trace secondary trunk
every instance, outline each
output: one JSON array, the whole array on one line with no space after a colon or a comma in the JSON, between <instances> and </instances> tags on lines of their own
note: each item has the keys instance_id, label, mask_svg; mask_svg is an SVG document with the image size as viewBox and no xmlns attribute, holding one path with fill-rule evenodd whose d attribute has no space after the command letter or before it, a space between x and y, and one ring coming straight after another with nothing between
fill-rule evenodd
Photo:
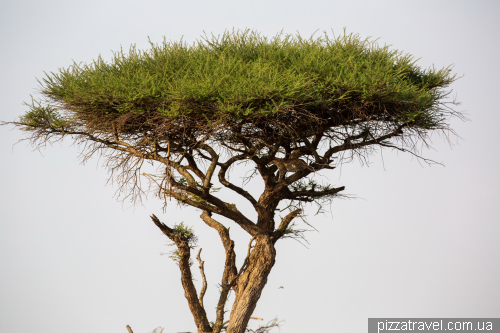
<instances>
[{"instance_id":1,"label":"secondary trunk","mask_svg":"<svg viewBox=\"0 0 500 333\"><path fill-rule=\"evenodd\" d=\"M235 299L230 316L229 324L227 329L227 333L244 333L246 329L249 320L259 300L263 289L267 281L268 276L275 262L276 252L273 244L269 236L265 235L261 235L256 238L256 244L249 257L249 264L245 271L238 279L235 288Z\"/></svg>"}]
</instances>

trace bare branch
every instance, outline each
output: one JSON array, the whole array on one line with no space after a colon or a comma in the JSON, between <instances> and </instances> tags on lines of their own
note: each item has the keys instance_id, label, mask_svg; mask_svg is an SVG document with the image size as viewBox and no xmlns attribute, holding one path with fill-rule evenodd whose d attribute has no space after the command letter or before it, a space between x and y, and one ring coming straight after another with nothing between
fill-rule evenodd
<instances>
[{"instance_id":1,"label":"bare branch","mask_svg":"<svg viewBox=\"0 0 500 333\"><path fill-rule=\"evenodd\" d=\"M274 243L283 236L286 232L292 220L300 214L302 210L298 209L291 212L284 217L281 222L278 228L273 234L272 238Z\"/></svg>"},{"instance_id":2,"label":"bare branch","mask_svg":"<svg viewBox=\"0 0 500 333\"><path fill-rule=\"evenodd\" d=\"M226 252L228 251L231 243L231 240L229 234L229 229L227 228L219 222L213 219L210 214L208 210L204 210L202 214L200 216L203 221L209 226L214 229L218 232ZM236 275L236 270L235 273Z\"/></svg>"},{"instance_id":3,"label":"bare branch","mask_svg":"<svg viewBox=\"0 0 500 333\"><path fill-rule=\"evenodd\" d=\"M204 308L203 301L204 296L207 288L207 283L205 274L204 269L204 261L201 260L201 256L200 256L202 249L203 248L200 248L197 254L197 259L199 263L199 267L201 276L202 278L202 283L203 283L201 291L200 290L199 300L201 307Z\"/></svg>"},{"instance_id":4,"label":"bare branch","mask_svg":"<svg viewBox=\"0 0 500 333\"><path fill-rule=\"evenodd\" d=\"M263 232L263 230L258 227L238 210L234 205L231 205L208 193L190 185L184 185L176 181L171 177L168 182L176 189L164 189L165 195L173 197L180 201L200 209L221 215L230 219L235 222L251 235L254 236ZM192 195L191 197L185 194L188 193Z\"/></svg>"},{"instance_id":5,"label":"bare branch","mask_svg":"<svg viewBox=\"0 0 500 333\"><path fill-rule=\"evenodd\" d=\"M281 321L279 322L277 318L275 318L263 326L261 326L257 329L256 330L248 329L247 330L248 333L266 333L270 332L273 328L280 327Z\"/></svg>"},{"instance_id":6,"label":"bare branch","mask_svg":"<svg viewBox=\"0 0 500 333\"><path fill-rule=\"evenodd\" d=\"M242 274L248 266L249 264L249 260L253 242L256 238L256 236L255 236L253 237L252 237L248 245L247 254L243 264L238 273L232 280L229 284L232 286L236 281L238 277L242 275Z\"/></svg>"},{"instance_id":7,"label":"bare branch","mask_svg":"<svg viewBox=\"0 0 500 333\"><path fill-rule=\"evenodd\" d=\"M364 133L359 134L357 135L351 136L345 139L343 144L341 145L330 148L324 155L324 158L329 159L334 154L348 149L352 150L363 147L375 144L378 144L385 140L402 134L403 125L400 125L397 129L388 134L379 137L375 139L363 141L358 143L352 143L352 141L359 139L364 137Z\"/></svg>"},{"instance_id":8,"label":"bare branch","mask_svg":"<svg viewBox=\"0 0 500 333\"><path fill-rule=\"evenodd\" d=\"M251 315L250 319L258 320L259 321L263 321L263 318L256 317L252 317ZM226 320L223 324L223 326L225 326L229 323L229 319L227 322ZM228 327L223 327L223 329L225 329Z\"/></svg>"},{"instance_id":9,"label":"bare branch","mask_svg":"<svg viewBox=\"0 0 500 333\"><path fill-rule=\"evenodd\" d=\"M210 182L213 174L218 163L219 155L215 153L215 151L210 147L206 145L204 145L204 149L206 149L210 154L212 158L211 163L207 171L206 176L204 180L204 186L207 190L210 186Z\"/></svg>"},{"instance_id":10,"label":"bare branch","mask_svg":"<svg viewBox=\"0 0 500 333\"><path fill-rule=\"evenodd\" d=\"M236 162L246 159L249 155L246 153L231 157L228 161L222 164L218 176L219 180L221 184L239 194L245 198L256 208L258 207L258 203L249 192L229 182L226 178L226 173L230 166Z\"/></svg>"},{"instance_id":11,"label":"bare branch","mask_svg":"<svg viewBox=\"0 0 500 333\"><path fill-rule=\"evenodd\" d=\"M221 291L217 305L216 318L214 325L214 332L220 332L223 326L224 316L225 312L224 310L227 299L232 286L229 281L234 279L237 275L236 261L236 255L234 251L234 243L230 238L229 233L229 229L225 227L219 222L215 220L211 217L209 212L205 210L200 217L201 217L204 222L212 228L218 231L220 237L224 247L226 259L225 261L224 270L221 281Z\"/></svg>"}]
</instances>

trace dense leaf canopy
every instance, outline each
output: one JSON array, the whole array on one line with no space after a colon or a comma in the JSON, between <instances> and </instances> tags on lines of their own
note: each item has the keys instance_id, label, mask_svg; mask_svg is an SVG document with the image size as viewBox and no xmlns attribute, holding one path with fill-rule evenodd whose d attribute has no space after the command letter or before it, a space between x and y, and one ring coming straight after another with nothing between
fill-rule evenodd
<instances>
[{"instance_id":1,"label":"dense leaf canopy","mask_svg":"<svg viewBox=\"0 0 500 333\"><path fill-rule=\"evenodd\" d=\"M270 135L309 131L312 123L328 122L330 126L345 125L353 121L382 122L426 130L441 128L442 100L446 94L444 90L455 78L450 69L423 69L417 66L412 56L355 35L327 36L305 39L298 36L279 34L270 39L252 31L237 31L201 40L191 45L181 42L165 42L146 51L139 51L132 47L128 53L116 52L111 62L99 58L91 64L75 64L56 73L47 74L41 81L41 92L48 103L31 103L31 109L22 119L25 125L37 127L45 122L50 127L72 127L83 124L98 131L117 130L132 134L152 130L170 137L177 131L198 128L197 135L214 135L213 128L227 128L247 123L252 136L264 138Z\"/></svg>"}]
</instances>

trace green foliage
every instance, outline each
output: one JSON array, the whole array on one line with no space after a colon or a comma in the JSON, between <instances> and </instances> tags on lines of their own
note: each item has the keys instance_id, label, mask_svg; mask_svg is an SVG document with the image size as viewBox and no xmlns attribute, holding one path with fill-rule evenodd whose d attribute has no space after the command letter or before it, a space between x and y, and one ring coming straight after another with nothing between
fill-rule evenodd
<instances>
[{"instance_id":1,"label":"green foliage","mask_svg":"<svg viewBox=\"0 0 500 333\"><path fill-rule=\"evenodd\" d=\"M188 186L189 185L185 177L180 177L180 179L178 181L181 185L186 186Z\"/></svg>"},{"instance_id":2,"label":"green foliage","mask_svg":"<svg viewBox=\"0 0 500 333\"><path fill-rule=\"evenodd\" d=\"M45 128L64 129L64 127L71 125L65 118L61 116L57 109L51 106L43 106L39 103L32 100L32 104L24 103L31 109L20 118L20 122L24 125L24 130L32 130L38 128Z\"/></svg>"},{"instance_id":3,"label":"green foliage","mask_svg":"<svg viewBox=\"0 0 500 333\"><path fill-rule=\"evenodd\" d=\"M335 195L337 193L329 193L327 192L334 189L332 185L330 184L323 185L318 183L317 181L311 178L304 178L306 179L301 179L289 185L289 189L293 192L300 192L304 193L303 198L311 202L324 197L329 196ZM316 192L321 192L324 193L320 195L314 194Z\"/></svg>"},{"instance_id":4,"label":"green foliage","mask_svg":"<svg viewBox=\"0 0 500 333\"><path fill-rule=\"evenodd\" d=\"M192 227L189 227L182 222L179 223L174 225L173 230L174 235L180 237L189 241L190 240L196 237L195 236L195 235Z\"/></svg>"},{"instance_id":5,"label":"green foliage","mask_svg":"<svg viewBox=\"0 0 500 333\"><path fill-rule=\"evenodd\" d=\"M185 257L181 254L180 253L178 249L177 249L175 250L174 250L169 253L169 257L177 264L175 265L179 265L179 261ZM192 266L193 264L193 262L190 258L189 262L189 266Z\"/></svg>"},{"instance_id":6,"label":"green foliage","mask_svg":"<svg viewBox=\"0 0 500 333\"><path fill-rule=\"evenodd\" d=\"M191 45L182 42L164 42L159 45L152 45L150 50L140 51L133 47L125 54L123 50L115 53L111 62L105 62L101 57L89 64L75 64L56 73L50 73L41 81L43 94L58 105L80 114L95 115L113 115L154 113L171 119L184 115L230 115L235 118L267 115L271 116L284 109L300 107L310 112L335 106L340 103L345 107L360 105L376 108L380 110L398 110L396 120L400 122L419 121L422 128L432 127L436 120L437 102L445 95L441 90L455 80L450 68L436 69L423 69L416 65L412 56L353 34L331 37L326 34L320 37L305 39L298 35L294 36L281 33L269 39L256 32L247 30L229 32L217 37L205 38ZM27 119L36 119L26 114Z\"/></svg>"},{"instance_id":7,"label":"green foliage","mask_svg":"<svg viewBox=\"0 0 500 333\"><path fill-rule=\"evenodd\" d=\"M197 240L192 227L187 226L183 221L179 223L174 225L172 229L172 236L180 240L187 241L190 248L194 248L196 244ZM179 261L184 258L177 248L169 253L169 257L175 262L179 265ZM190 258L189 265L191 266L194 264ZM170 244L173 245L175 244Z\"/></svg>"}]
</instances>

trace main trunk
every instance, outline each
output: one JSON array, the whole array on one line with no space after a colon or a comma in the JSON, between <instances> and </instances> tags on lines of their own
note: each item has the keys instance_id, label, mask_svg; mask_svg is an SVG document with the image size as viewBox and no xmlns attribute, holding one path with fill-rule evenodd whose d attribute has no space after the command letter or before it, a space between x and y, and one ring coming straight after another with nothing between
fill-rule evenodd
<instances>
[{"instance_id":1,"label":"main trunk","mask_svg":"<svg viewBox=\"0 0 500 333\"><path fill-rule=\"evenodd\" d=\"M235 288L235 299L230 316L229 324L227 329L227 333L244 333L246 329L249 320L259 300L264 287L267 282L267 278L275 262L276 252L273 244L269 236L265 235L261 235L256 238L256 244L249 258L249 264L245 271L238 279Z\"/></svg>"}]
</instances>

